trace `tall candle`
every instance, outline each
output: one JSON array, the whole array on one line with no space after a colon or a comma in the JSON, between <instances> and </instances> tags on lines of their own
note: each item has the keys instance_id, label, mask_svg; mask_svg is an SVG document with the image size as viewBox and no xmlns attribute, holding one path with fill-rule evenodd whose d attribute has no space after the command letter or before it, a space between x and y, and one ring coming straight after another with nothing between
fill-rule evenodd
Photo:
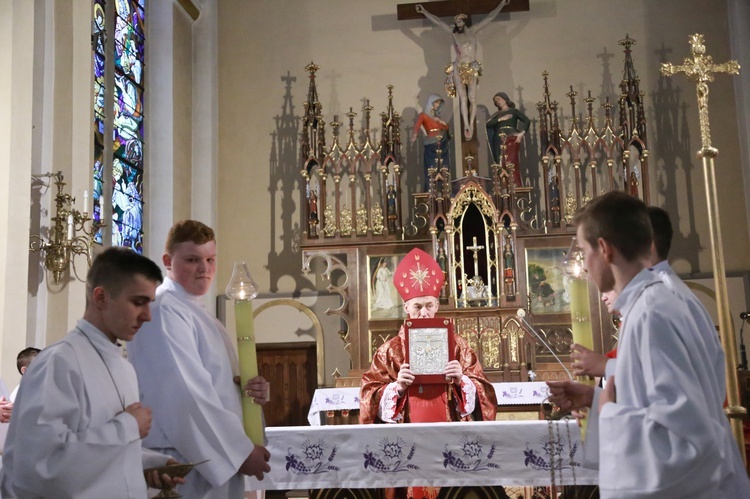
<instances>
[{"instance_id":1,"label":"tall candle","mask_svg":"<svg viewBox=\"0 0 750 499\"><path fill-rule=\"evenodd\" d=\"M257 445L264 445L264 432L262 422L262 407L254 402L252 398L246 395L244 388L248 381L258 375L258 368L253 316L253 309L251 300L235 300L235 312L238 346L238 351L242 392L243 426L248 437Z\"/></svg>"},{"instance_id":2,"label":"tall candle","mask_svg":"<svg viewBox=\"0 0 750 499\"><path fill-rule=\"evenodd\" d=\"M89 197L88 190L84 190L83 197L83 211L84 213L88 213L88 199Z\"/></svg>"},{"instance_id":3,"label":"tall candle","mask_svg":"<svg viewBox=\"0 0 750 499\"><path fill-rule=\"evenodd\" d=\"M70 213L67 218L67 240L71 241L70 240L74 239L75 230L74 229L74 217L72 213Z\"/></svg>"},{"instance_id":4,"label":"tall candle","mask_svg":"<svg viewBox=\"0 0 750 499\"><path fill-rule=\"evenodd\" d=\"M570 307L571 315L571 326L573 338L573 342L589 349L593 351L593 332L592 327L588 283L585 278L571 278L569 286ZM588 376L579 376L577 381L593 386L594 380ZM581 438L585 439L587 424L587 416L581 420Z\"/></svg>"}]
</instances>

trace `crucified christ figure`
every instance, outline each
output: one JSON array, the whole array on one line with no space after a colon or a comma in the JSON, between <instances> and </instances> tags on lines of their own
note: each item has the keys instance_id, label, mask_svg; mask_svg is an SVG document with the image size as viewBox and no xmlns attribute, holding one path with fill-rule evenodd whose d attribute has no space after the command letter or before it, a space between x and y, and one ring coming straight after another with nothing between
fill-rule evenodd
<instances>
[{"instance_id":1,"label":"crucified christ figure","mask_svg":"<svg viewBox=\"0 0 750 499\"><path fill-rule=\"evenodd\" d=\"M427 11L422 4L417 4L415 8L417 12L421 14L434 24L448 33L452 36L456 56L454 61L446 69L451 84L446 89L451 98L458 95L465 139L470 141L473 135L476 113L476 93L479 77L482 73L481 61L477 61L477 33L487 26L500 12L505 6L509 4L511 0L502 0L499 5L475 26L471 27L466 25L467 16L463 13L455 16L452 28L433 14Z\"/></svg>"}]
</instances>

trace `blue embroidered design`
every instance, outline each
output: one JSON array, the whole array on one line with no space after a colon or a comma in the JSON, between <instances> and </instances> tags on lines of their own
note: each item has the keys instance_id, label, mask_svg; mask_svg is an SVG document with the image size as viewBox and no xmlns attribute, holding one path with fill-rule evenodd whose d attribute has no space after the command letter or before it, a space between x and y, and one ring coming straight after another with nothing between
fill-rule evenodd
<instances>
[{"instance_id":1,"label":"blue embroidered design","mask_svg":"<svg viewBox=\"0 0 750 499\"><path fill-rule=\"evenodd\" d=\"M501 469L501 466L491 461L496 449L496 445L492 444L485 456L483 448L483 443L481 439L477 437L469 437L465 435L461 438L459 449L451 450L446 444L446 449L443 453L444 460L443 463L444 467L457 472L471 472L484 471L490 469ZM464 454L461 457L460 453Z\"/></svg>"},{"instance_id":2,"label":"blue embroidered design","mask_svg":"<svg viewBox=\"0 0 750 499\"><path fill-rule=\"evenodd\" d=\"M293 453L290 447L286 456L286 470L297 475L309 475L325 473L332 471L339 471L339 467L332 464L336 454L336 447L334 446L327 458L324 461L324 453L326 446L325 441L321 439L316 443L313 443L309 440L304 441L301 446L302 454L300 457Z\"/></svg>"},{"instance_id":3,"label":"blue embroidered design","mask_svg":"<svg viewBox=\"0 0 750 499\"><path fill-rule=\"evenodd\" d=\"M401 458L407 444L399 436L396 440L392 441L387 438L381 440L379 446L381 453L369 451L369 446L365 449L368 451L363 454L364 460L364 468L376 473L391 473L412 470L420 470L418 466L410 463L415 453L416 447L413 443L405 461Z\"/></svg>"},{"instance_id":4,"label":"blue embroidered design","mask_svg":"<svg viewBox=\"0 0 750 499\"><path fill-rule=\"evenodd\" d=\"M537 449L530 448L528 441L526 444L524 465L533 469L548 471L553 468L557 470L573 469L575 467L581 467L580 463L574 460L575 455L578 447L577 443L573 444L566 458L564 454L566 446L559 441L551 441L547 436L541 440L541 452Z\"/></svg>"}]
</instances>

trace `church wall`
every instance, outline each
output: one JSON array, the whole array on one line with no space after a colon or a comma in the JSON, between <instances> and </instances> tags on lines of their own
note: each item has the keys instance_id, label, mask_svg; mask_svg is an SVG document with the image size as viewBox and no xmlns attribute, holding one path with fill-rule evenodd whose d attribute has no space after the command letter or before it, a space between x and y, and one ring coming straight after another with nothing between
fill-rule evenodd
<instances>
[{"instance_id":1,"label":"church wall","mask_svg":"<svg viewBox=\"0 0 750 499\"><path fill-rule=\"evenodd\" d=\"M732 37L732 58L738 61L742 69L739 75L733 78L734 88L738 102L738 133L742 157L744 193L750 192L750 140L742 140L750 135L750 71L746 70L750 67L750 2L743 0L729 0L728 15ZM750 222L750 200L746 196L745 201L746 213Z\"/></svg>"},{"instance_id":2,"label":"church wall","mask_svg":"<svg viewBox=\"0 0 750 499\"><path fill-rule=\"evenodd\" d=\"M304 66L312 60L321 67L316 81L327 124L335 111L342 115L351 106L361 115L362 98L370 98L376 116L386 105L386 84L394 84L394 104L404 118L404 130L410 126L428 92L442 92L443 66L448 60L449 35L420 20L396 21L396 2L383 0L359 4L341 1L314 2L254 2L254 9L236 0L219 2L220 169L219 225L232 224L233 230L223 232L223 253L250 253L251 266L262 290L275 288L289 292L299 255L288 254L288 274L279 277L264 269L271 253L278 253L284 239L293 237L275 227L285 214L276 209L272 221L268 215L273 202L268 189L278 192L276 177L280 170L287 175L282 182L297 182L297 152L279 158L274 140L277 118L284 115L285 75L295 78L290 90L295 116L300 116L308 85ZM712 268L701 162L694 157L700 145L694 85L681 76L664 79L659 75L660 51L664 46L666 61L680 64L689 54L688 36L695 32L705 33L709 51L718 63L730 57L726 3L705 0L602 2L595 0L570 0L564 3L532 0L530 12L502 14L479 34L485 67L478 94L480 124L491 110L491 96L500 89L510 93L533 120L536 113L535 104L542 95L541 71L549 70L551 91L569 118L568 93L570 84L579 92L578 111L588 89L597 98L610 86L615 99L623 64L622 48L617 43L627 33L637 41L632 53L648 105L652 200L668 208L679 230L673 250L681 273L707 272ZM744 212L740 165L732 78L719 75L711 88L712 137L721 154L717 161L727 271L746 271L747 221ZM238 201L252 198L253 207L248 217L236 217ZM293 190L291 233L299 219L299 194ZM220 260L219 280L228 279L230 260ZM416 151L404 146L409 168L415 168ZM659 99L675 99L673 105Z\"/></svg>"}]
</instances>

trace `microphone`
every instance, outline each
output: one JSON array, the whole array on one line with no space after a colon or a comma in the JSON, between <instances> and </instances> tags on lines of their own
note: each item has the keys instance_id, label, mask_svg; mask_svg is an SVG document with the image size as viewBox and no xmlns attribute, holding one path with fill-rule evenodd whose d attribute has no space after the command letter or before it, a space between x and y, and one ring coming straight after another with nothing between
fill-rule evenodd
<instances>
[{"instance_id":1,"label":"microphone","mask_svg":"<svg viewBox=\"0 0 750 499\"><path fill-rule=\"evenodd\" d=\"M521 308L517 310L517 316L524 325L527 330L532 333L535 338L543 344L546 349L550 352L559 364L560 364L571 380L574 380L574 378L570 372L548 343L543 339L542 335L538 333L530 323L525 319L526 313L524 309Z\"/></svg>"},{"instance_id":2,"label":"microphone","mask_svg":"<svg viewBox=\"0 0 750 499\"><path fill-rule=\"evenodd\" d=\"M747 319L750 314L750 312L741 312L739 315L740 319L745 320Z\"/></svg>"}]
</instances>

